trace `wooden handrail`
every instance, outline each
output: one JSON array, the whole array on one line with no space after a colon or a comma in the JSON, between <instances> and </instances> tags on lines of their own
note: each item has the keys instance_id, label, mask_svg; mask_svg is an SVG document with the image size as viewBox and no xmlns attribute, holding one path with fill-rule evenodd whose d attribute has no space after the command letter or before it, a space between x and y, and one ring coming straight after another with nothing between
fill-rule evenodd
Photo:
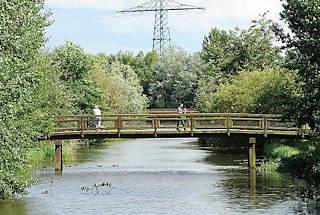
<instances>
[{"instance_id":1,"label":"wooden handrail","mask_svg":"<svg viewBox=\"0 0 320 215\"><path fill-rule=\"evenodd\" d=\"M130 130L134 133L136 131L142 133L149 130L153 131L154 136L157 136L166 129L176 128L177 121L185 120L185 125L186 131L182 131L192 135L196 132L207 130L209 131L215 129L225 133L230 136L232 132L239 131L237 132L253 131L259 134L266 136L271 132L297 131L300 129L280 121L282 116L274 114L258 114L236 113L189 113L185 114L117 114L95 115L90 114L63 116L54 116L53 120L56 124L57 131L62 130L67 133L69 127L71 131L79 131L82 137L88 131L96 130L98 132L115 130L119 138L122 132ZM93 122L96 121L95 117L100 117L103 127L96 129ZM273 123L270 127L270 122ZM140 129L146 129L143 131ZM109 123L116 122L113 124Z\"/></svg>"},{"instance_id":2,"label":"wooden handrail","mask_svg":"<svg viewBox=\"0 0 320 215\"><path fill-rule=\"evenodd\" d=\"M145 117L143 116L149 117L153 117L157 116L158 118L161 117L169 117L185 115L188 116L200 116L198 117L205 116L215 116L224 117L228 116L233 117L253 117L251 118L257 117L261 117L276 118L280 119L282 115L274 114L258 114L238 113L197 113L181 114L175 113L177 114L122 114L120 115L124 117ZM85 114L83 115L66 115L56 116L52 117L55 119L66 118L70 118L89 117L97 117L97 115L89 114ZM105 115L98 115L101 117L117 117L121 114L103 114Z\"/></svg>"}]
</instances>

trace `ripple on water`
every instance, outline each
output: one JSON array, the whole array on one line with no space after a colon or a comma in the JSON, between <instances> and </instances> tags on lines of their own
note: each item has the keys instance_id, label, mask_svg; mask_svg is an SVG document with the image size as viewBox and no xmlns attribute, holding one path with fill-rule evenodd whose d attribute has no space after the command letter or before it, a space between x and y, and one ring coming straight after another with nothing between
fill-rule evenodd
<instances>
[{"instance_id":1,"label":"ripple on water","mask_svg":"<svg viewBox=\"0 0 320 215\"><path fill-rule=\"evenodd\" d=\"M142 139L117 142L104 146L92 146L78 150L77 161L80 165L64 169L63 176L54 175L53 169L46 169L36 175L42 178L41 183L27 190L31 193L24 198L20 198L16 205L22 208L18 213L11 204L11 209L3 213L3 207L0 202L1 215L16 214L20 215L29 214L61 214L65 215L74 214L154 214L158 215L189 214L197 215L216 214L226 215L231 214L297 214L296 197L297 190L296 183L292 178L281 176L269 177L258 174L255 189L249 189L249 175L245 164L247 155L230 155L214 153L198 149L196 145L190 144L188 139ZM89 192L80 189L85 186L92 187L94 183L98 185L105 182L112 182L112 187L99 187L98 191L93 189ZM48 190L47 194L41 193Z\"/></svg>"}]
</instances>

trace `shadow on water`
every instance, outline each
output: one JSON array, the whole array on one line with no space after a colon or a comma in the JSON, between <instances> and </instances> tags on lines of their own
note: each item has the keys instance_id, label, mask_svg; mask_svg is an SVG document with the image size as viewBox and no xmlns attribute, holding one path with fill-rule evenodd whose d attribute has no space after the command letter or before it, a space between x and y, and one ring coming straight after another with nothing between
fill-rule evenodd
<instances>
[{"instance_id":1,"label":"shadow on water","mask_svg":"<svg viewBox=\"0 0 320 215\"><path fill-rule=\"evenodd\" d=\"M77 148L76 149L74 155L73 153L74 160L78 163L84 163L92 161L99 159L104 156L108 156L106 154L107 149L111 146L112 143L110 143L106 142L108 143L97 145L89 145Z\"/></svg>"}]
</instances>

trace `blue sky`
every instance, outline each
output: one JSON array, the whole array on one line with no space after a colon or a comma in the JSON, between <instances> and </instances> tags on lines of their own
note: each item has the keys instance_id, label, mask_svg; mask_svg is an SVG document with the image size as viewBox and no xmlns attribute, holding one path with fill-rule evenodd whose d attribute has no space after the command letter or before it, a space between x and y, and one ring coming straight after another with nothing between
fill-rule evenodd
<instances>
[{"instance_id":1,"label":"blue sky","mask_svg":"<svg viewBox=\"0 0 320 215\"><path fill-rule=\"evenodd\" d=\"M67 40L71 41L83 47L86 52L93 54L102 52L107 54L116 53L119 51L128 51L136 53L141 50L146 53L152 50L152 44L154 17L154 13L137 14L137 16L116 14L113 12L137 6L149 0L46 0L46 7L52 11L52 19L55 20L54 24L47 29L47 34L49 38L48 47L50 49L62 44ZM237 26L244 27L250 26L250 21L258 18L259 15L269 10L268 17L275 21L279 21L279 13L282 9L281 0L177 0L182 3L205 7L206 11L173 12L169 14L169 24L172 42L172 45L181 46L189 52L193 52L200 51L203 38L207 35L211 28L216 27L222 29L231 29Z\"/></svg>"}]
</instances>

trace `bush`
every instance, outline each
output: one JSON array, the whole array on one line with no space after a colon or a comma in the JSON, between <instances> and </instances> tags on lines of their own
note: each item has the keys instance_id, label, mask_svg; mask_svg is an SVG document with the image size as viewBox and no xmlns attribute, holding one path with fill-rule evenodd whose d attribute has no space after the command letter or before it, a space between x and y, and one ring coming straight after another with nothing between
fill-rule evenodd
<instances>
[{"instance_id":1,"label":"bush","mask_svg":"<svg viewBox=\"0 0 320 215\"><path fill-rule=\"evenodd\" d=\"M198 106L197 108L201 111L212 112L228 112L235 113L233 112L248 113L281 113L290 99L296 92L295 81L294 83L295 72L279 69L273 69L265 68L262 70L254 69L240 72L238 76L233 77L231 83L222 84L218 86L216 86L210 82L208 86L205 82L200 82L200 84L196 99Z\"/></svg>"},{"instance_id":2,"label":"bush","mask_svg":"<svg viewBox=\"0 0 320 215\"><path fill-rule=\"evenodd\" d=\"M55 146L47 142L45 142L37 147L36 147L29 150L27 155L28 159L28 163L30 164L32 169L37 169L41 167L49 166L53 166L54 165L55 157ZM64 144L63 154L62 156L63 158L63 163L68 163L73 161L73 158L68 149L67 151Z\"/></svg>"},{"instance_id":3,"label":"bush","mask_svg":"<svg viewBox=\"0 0 320 215\"><path fill-rule=\"evenodd\" d=\"M34 146L40 136L47 135L53 126L49 117L55 109L48 100L52 84L46 77L46 72L47 65L41 50L47 40L44 35L46 27L50 25L47 17L51 14L44 10L44 0L35 1L23 0L12 0L10 1L0 1L0 12L1 16L0 29L0 159L0 199L13 197L17 194L24 193L25 188L32 184L31 172L28 167L26 155L27 148Z\"/></svg>"},{"instance_id":4,"label":"bush","mask_svg":"<svg viewBox=\"0 0 320 215\"><path fill-rule=\"evenodd\" d=\"M279 161L275 160L269 160L271 161L263 162L262 162L258 168L258 171L261 172L276 172L279 167L280 163Z\"/></svg>"},{"instance_id":5,"label":"bush","mask_svg":"<svg viewBox=\"0 0 320 215\"><path fill-rule=\"evenodd\" d=\"M290 157L294 155L299 154L299 149L295 148L296 147L281 144L275 143L276 144L271 144L265 147L264 151L266 158L271 159L281 159Z\"/></svg>"},{"instance_id":6,"label":"bush","mask_svg":"<svg viewBox=\"0 0 320 215\"><path fill-rule=\"evenodd\" d=\"M102 111L112 113L125 113L129 114L138 113L143 113L147 106L147 99L145 95L143 95L143 89L141 85L137 75L129 65L125 65L118 61L109 64L108 60L105 55L99 54L101 55L96 56L94 66L92 71L91 71L89 79L95 82L103 98L101 102L99 103L102 109Z\"/></svg>"}]
</instances>

